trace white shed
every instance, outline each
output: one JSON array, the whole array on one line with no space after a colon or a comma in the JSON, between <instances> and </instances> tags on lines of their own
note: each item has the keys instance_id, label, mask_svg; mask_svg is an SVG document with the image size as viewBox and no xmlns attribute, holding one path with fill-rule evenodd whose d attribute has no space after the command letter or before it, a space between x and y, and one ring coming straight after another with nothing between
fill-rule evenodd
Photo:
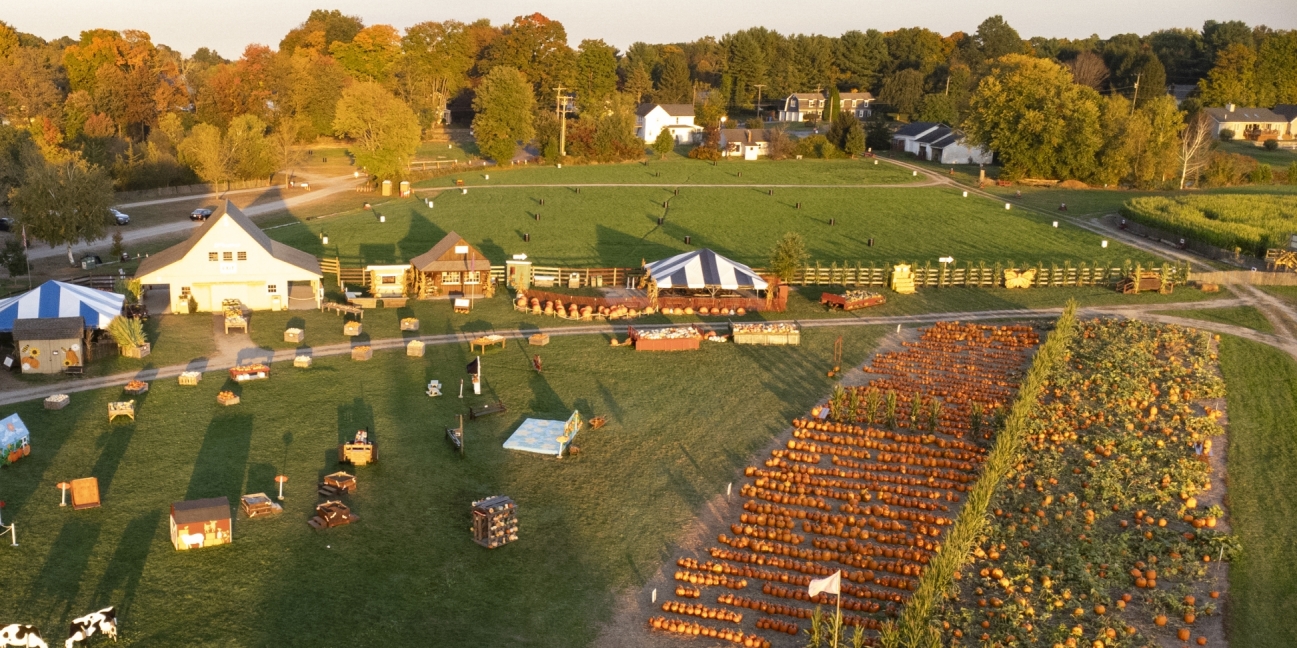
<instances>
[{"instance_id":1,"label":"white shed","mask_svg":"<svg viewBox=\"0 0 1297 648\"><path fill-rule=\"evenodd\" d=\"M251 310L277 310L318 307L322 276L318 260L312 255L272 240L228 200L224 207L202 224L188 240L149 257L138 268L136 278L152 290L166 285L172 312L187 313L192 299L199 311L221 312L223 300L237 300Z\"/></svg>"}]
</instances>

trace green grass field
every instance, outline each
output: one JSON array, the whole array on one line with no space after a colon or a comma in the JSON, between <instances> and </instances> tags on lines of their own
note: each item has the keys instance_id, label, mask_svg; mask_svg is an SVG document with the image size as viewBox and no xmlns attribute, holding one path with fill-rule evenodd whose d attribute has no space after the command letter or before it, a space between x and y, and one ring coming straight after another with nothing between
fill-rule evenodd
<instances>
[{"instance_id":1,"label":"green grass field","mask_svg":"<svg viewBox=\"0 0 1297 648\"><path fill-rule=\"evenodd\" d=\"M1253 142L1242 140L1235 140L1227 142L1217 142L1217 151L1244 155L1254 158L1260 163L1269 164L1277 170L1285 170L1291 164L1297 161L1297 154L1290 150L1282 150L1270 151L1261 146L1256 146Z\"/></svg>"},{"instance_id":2,"label":"green grass field","mask_svg":"<svg viewBox=\"0 0 1297 648\"><path fill-rule=\"evenodd\" d=\"M1231 564L1228 615L1231 645L1263 648L1297 646L1297 631L1291 621L1297 614L1297 547L1291 539L1297 536L1297 501L1291 495L1291 485L1297 482L1297 374L1297 364L1290 355L1268 346L1222 335L1220 368L1227 382L1229 426L1228 464L1231 525L1242 544L1241 556Z\"/></svg>"},{"instance_id":3,"label":"green grass field","mask_svg":"<svg viewBox=\"0 0 1297 648\"><path fill-rule=\"evenodd\" d=\"M534 184L557 185L601 183L690 185L709 184L737 185L748 184L859 185L906 184L923 180L908 171L886 163L863 159L853 160L723 161L715 164L686 158L673 154L664 160L654 159L638 162L568 166L561 169L550 165L531 165L515 167L493 167L477 168L453 175L419 182L416 187L453 187L457 178L467 185Z\"/></svg>"},{"instance_id":4,"label":"green grass field","mask_svg":"<svg viewBox=\"0 0 1297 648\"><path fill-rule=\"evenodd\" d=\"M105 402L121 398L120 388L75 394L66 410L46 412L37 401L15 407L33 431L33 454L0 473L7 520L17 520L20 548L0 547L5 576L0 601L8 620L35 624L55 639L71 617L108 605L118 606L123 646L234 645L580 646L588 643L611 611L616 593L639 586L653 573L696 512L725 488L751 455L828 391L833 341L845 333L844 366L862 362L882 331L862 329L806 331L801 347L754 347L708 344L698 352L656 354L609 348L599 336L556 338L545 350L545 375L530 372L525 348L515 346L485 355L483 397L429 399L422 394L427 379L439 379L453 390L468 356L462 345L431 347L423 360L381 351L368 364L332 357L305 371L277 365L270 381L240 385L242 405L218 408L214 395L227 384L213 373L195 388L159 381L138 402L137 422L104 423ZM286 511L275 518L236 521L233 545L176 553L168 543L167 506L185 499L274 491L277 473L288 474ZM304 524L316 502L314 482L336 468L336 444L368 425L380 449L380 464L358 468L359 491L349 499L361 522L318 533ZM565 418L573 408L610 418L606 428L577 437L581 455L560 460L504 451L500 445L524 417ZM501 492L519 502L520 542L491 552L471 543L469 501ZM498 398L509 406L508 413L466 424L467 458L453 454L441 433L466 406ZM98 477L104 506L83 512L59 507L58 481L84 476Z\"/></svg>"},{"instance_id":5,"label":"green grass field","mask_svg":"<svg viewBox=\"0 0 1297 648\"><path fill-rule=\"evenodd\" d=\"M466 194L451 190L434 196L431 210L420 200L394 200L370 212L356 211L269 231L271 237L318 256L338 256L348 265L403 262L427 250L450 230L464 236L497 264L517 253L526 253L539 265L629 267L703 246L750 265L765 266L775 241L789 230L803 234L811 257L827 265L832 261L891 262L902 260L935 261L938 256L953 255L958 262L1120 262L1125 259L1152 260L1145 254L1115 242L1102 249L1099 235L1071 226L1051 227L1051 218L1021 210L1008 211L987 201L939 188L892 189L806 188L776 189L773 196L758 188L681 188L678 195L666 188L586 187L579 193L564 187L470 189ZM330 235L327 248L321 244L321 232ZM656 223L665 214L665 225Z\"/></svg>"},{"instance_id":6,"label":"green grass field","mask_svg":"<svg viewBox=\"0 0 1297 648\"><path fill-rule=\"evenodd\" d=\"M1170 310L1160 313L1186 318L1232 325L1251 329L1266 333L1274 333L1274 328L1270 321L1257 309L1251 306L1239 306L1214 309Z\"/></svg>"}]
</instances>

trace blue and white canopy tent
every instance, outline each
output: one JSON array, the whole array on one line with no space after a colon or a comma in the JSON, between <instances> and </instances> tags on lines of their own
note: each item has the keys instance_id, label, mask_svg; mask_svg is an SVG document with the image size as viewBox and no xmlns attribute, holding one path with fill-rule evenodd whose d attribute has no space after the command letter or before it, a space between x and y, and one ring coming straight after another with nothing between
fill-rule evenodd
<instances>
[{"instance_id":1,"label":"blue and white canopy tent","mask_svg":"<svg viewBox=\"0 0 1297 648\"><path fill-rule=\"evenodd\" d=\"M115 316L121 315L125 299L124 295L52 280L26 293L0 300L0 332L9 332L13 330L15 319L48 319L72 317L81 317L87 328L105 329Z\"/></svg>"},{"instance_id":2,"label":"blue and white canopy tent","mask_svg":"<svg viewBox=\"0 0 1297 648\"><path fill-rule=\"evenodd\" d=\"M709 249L699 249L647 264L645 268L660 290L677 289L704 290L766 290L769 284L749 267L722 256Z\"/></svg>"}]
</instances>

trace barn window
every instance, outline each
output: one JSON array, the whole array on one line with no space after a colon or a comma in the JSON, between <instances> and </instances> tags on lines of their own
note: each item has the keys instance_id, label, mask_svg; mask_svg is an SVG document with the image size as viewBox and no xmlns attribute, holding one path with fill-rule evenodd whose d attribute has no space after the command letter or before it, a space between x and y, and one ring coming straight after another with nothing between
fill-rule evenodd
<instances>
[{"instance_id":1,"label":"barn window","mask_svg":"<svg viewBox=\"0 0 1297 648\"><path fill-rule=\"evenodd\" d=\"M247 259L247 253L243 251L241 251L237 253L237 260L242 261L246 261Z\"/></svg>"},{"instance_id":2,"label":"barn window","mask_svg":"<svg viewBox=\"0 0 1297 648\"><path fill-rule=\"evenodd\" d=\"M267 292L270 293L277 293L277 284L267 284Z\"/></svg>"},{"instance_id":3,"label":"barn window","mask_svg":"<svg viewBox=\"0 0 1297 648\"><path fill-rule=\"evenodd\" d=\"M233 253L228 251L222 253L222 260L227 262L229 261L233 261Z\"/></svg>"},{"instance_id":4,"label":"barn window","mask_svg":"<svg viewBox=\"0 0 1297 648\"><path fill-rule=\"evenodd\" d=\"M441 272L441 284L460 284L460 272Z\"/></svg>"},{"instance_id":5,"label":"barn window","mask_svg":"<svg viewBox=\"0 0 1297 648\"><path fill-rule=\"evenodd\" d=\"M218 253L216 252L209 252L208 257L208 258L210 262L214 262L218 261Z\"/></svg>"}]
</instances>

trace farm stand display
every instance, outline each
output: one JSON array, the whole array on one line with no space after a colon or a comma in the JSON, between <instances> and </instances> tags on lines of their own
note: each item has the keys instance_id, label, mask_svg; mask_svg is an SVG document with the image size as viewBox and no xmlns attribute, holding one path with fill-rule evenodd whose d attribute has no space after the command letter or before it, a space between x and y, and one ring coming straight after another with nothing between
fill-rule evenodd
<instances>
[{"instance_id":1,"label":"farm stand display","mask_svg":"<svg viewBox=\"0 0 1297 648\"><path fill-rule=\"evenodd\" d=\"M367 430L358 430L355 435L353 441L339 445L338 450L339 462L360 466L377 462L377 452L375 444L370 441Z\"/></svg>"},{"instance_id":2,"label":"farm stand display","mask_svg":"<svg viewBox=\"0 0 1297 648\"><path fill-rule=\"evenodd\" d=\"M731 333L736 344L770 345L796 345L800 344L801 331L798 325L790 323L731 323Z\"/></svg>"},{"instance_id":3,"label":"farm stand display","mask_svg":"<svg viewBox=\"0 0 1297 648\"><path fill-rule=\"evenodd\" d=\"M676 561L677 599L663 602L664 616L649 620L653 629L722 638L740 631L728 625L722 628L673 615L693 615L742 625L742 641L780 641L779 634L798 635L804 630L816 604L835 605L835 598L824 593L810 599L805 588L811 580L841 571L844 624L856 627L870 643L888 620L897 616L916 590L930 562L940 555L946 534L984 463L996 413L1011 400L1039 337L1034 327L938 323L896 352L879 354L864 371L879 377L864 386L836 390L826 406L813 409L810 417L793 419L792 439L758 464L747 467L739 490L742 512L701 557L683 556Z\"/></svg>"},{"instance_id":4,"label":"farm stand display","mask_svg":"<svg viewBox=\"0 0 1297 648\"><path fill-rule=\"evenodd\" d=\"M239 404L241 400L240 396L231 391L223 390L217 394L217 403L223 406L231 406Z\"/></svg>"},{"instance_id":5,"label":"farm stand display","mask_svg":"<svg viewBox=\"0 0 1297 648\"><path fill-rule=\"evenodd\" d=\"M701 331L693 326L683 326L648 329L637 329L633 327L628 327L630 338L637 351L656 351L697 350L703 337Z\"/></svg>"},{"instance_id":6,"label":"farm stand display","mask_svg":"<svg viewBox=\"0 0 1297 648\"><path fill-rule=\"evenodd\" d=\"M363 345L352 348L351 355L352 360L359 361L367 361L373 358L373 350L371 346L367 345Z\"/></svg>"},{"instance_id":7,"label":"farm stand display","mask_svg":"<svg viewBox=\"0 0 1297 648\"><path fill-rule=\"evenodd\" d=\"M184 386L197 386L202 378L202 373L198 371L185 371L180 374L178 378L178 384Z\"/></svg>"},{"instance_id":8,"label":"farm stand display","mask_svg":"<svg viewBox=\"0 0 1297 648\"><path fill-rule=\"evenodd\" d=\"M131 380L125 385L124 390L128 395L140 395L147 392L149 389L149 384L146 382L138 380Z\"/></svg>"},{"instance_id":9,"label":"farm stand display","mask_svg":"<svg viewBox=\"0 0 1297 648\"><path fill-rule=\"evenodd\" d=\"M989 505L992 515L967 565L959 570L952 594L937 611L945 645L957 646L1017 642L1026 645L1051 645L1073 641L1082 645L1129 646L1164 645L1204 636L1202 618L1221 613L1224 573L1212 564L1235 553L1236 540L1221 531L1223 479L1215 479L1209 462L1213 441L1223 433L1214 406L1225 391L1216 373L1211 337L1191 329L1131 321L1099 320L1080 323L1067 348L1067 362L1055 364L1038 399L1032 401L1023 447Z\"/></svg>"},{"instance_id":10,"label":"farm stand display","mask_svg":"<svg viewBox=\"0 0 1297 648\"><path fill-rule=\"evenodd\" d=\"M825 304L829 309L840 308L845 311L849 311L882 304L886 302L886 298L881 294L865 290L849 290L840 295L832 293L822 293L820 303Z\"/></svg>"},{"instance_id":11,"label":"farm stand display","mask_svg":"<svg viewBox=\"0 0 1297 648\"><path fill-rule=\"evenodd\" d=\"M245 382L255 380L269 379L270 368L267 364L255 363L254 364L232 367L229 371L230 378L237 382Z\"/></svg>"},{"instance_id":12,"label":"farm stand display","mask_svg":"<svg viewBox=\"0 0 1297 648\"><path fill-rule=\"evenodd\" d=\"M485 548L494 548L518 540L518 526L516 506L512 499L506 496L492 496L472 503L473 524L472 528L474 541Z\"/></svg>"}]
</instances>

